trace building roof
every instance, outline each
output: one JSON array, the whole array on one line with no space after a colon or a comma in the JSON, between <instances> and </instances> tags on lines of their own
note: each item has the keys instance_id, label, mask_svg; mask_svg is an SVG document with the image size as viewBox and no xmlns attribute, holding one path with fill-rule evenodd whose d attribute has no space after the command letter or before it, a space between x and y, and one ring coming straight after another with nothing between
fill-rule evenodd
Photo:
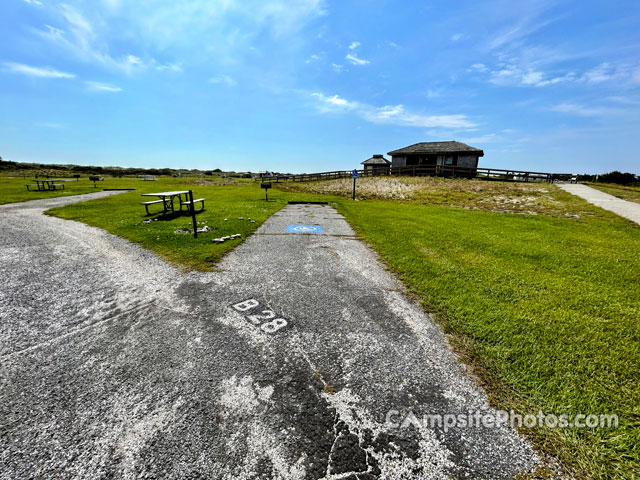
<instances>
[{"instance_id":1,"label":"building roof","mask_svg":"<svg viewBox=\"0 0 640 480\"><path fill-rule=\"evenodd\" d=\"M483 150L475 148L460 142L454 141L446 141L442 142L423 142L412 145L396 150L388 152L388 155L417 154L432 154L465 153L475 153L482 157L484 154Z\"/></svg>"},{"instance_id":2,"label":"building roof","mask_svg":"<svg viewBox=\"0 0 640 480\"><path fill-rule=\"evenodd\" d=\"M363 165L387 165L391 164L391 162L383 157L383 155L379 154L375 154L377 155L374 155L370 158L360 163Z\"/></svg>"}]
</instances>

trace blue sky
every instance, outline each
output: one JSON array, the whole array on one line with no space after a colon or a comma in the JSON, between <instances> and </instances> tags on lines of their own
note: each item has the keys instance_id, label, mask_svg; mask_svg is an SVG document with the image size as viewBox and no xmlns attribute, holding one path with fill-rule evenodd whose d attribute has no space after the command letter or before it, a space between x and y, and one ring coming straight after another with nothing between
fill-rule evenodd
<instances>
[{"instance_id":1,"label":"blue sky","mask_svg":"<svg viewBox=\"0 0 640 480\"><path fill-rule=\"evenodd\" d=\"M640 154L636 145L640 132L640 3L636 1L455 1L189 0L2 0L0 7L0 156L16 161L237 170L316 171L353 168L368 157L422 141L459 140L485 150L480 166L562 172L603 172L617 169L640 173Z\"/></svg>"}]
</instances>

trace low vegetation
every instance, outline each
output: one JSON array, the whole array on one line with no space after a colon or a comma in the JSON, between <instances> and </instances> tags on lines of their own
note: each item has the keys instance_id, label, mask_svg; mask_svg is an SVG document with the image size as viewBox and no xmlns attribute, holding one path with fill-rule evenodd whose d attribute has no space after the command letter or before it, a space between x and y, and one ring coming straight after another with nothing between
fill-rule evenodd
<instances>
[{"instance_id":1,"label":"low vegetation","mask_svg":"<svg viewBox=\"0 0 640 480\"><path fill-rule=\"evenodd\" d=\"M590 186L599 190L603 192L625 200L640 203L640 186L627 186L612 184L595 183L591 183Z\"/></svg>"},{"instance_id":2,"label":"low vegetation","mask_svg":"<svg viewBox=\"0 0 640 480\"><path fill-rule=\"evenodd\" d=\"M385 200L392 200L421 205L439 205L487 211L533 215L540 214L559 217L578 218L598 216L602 211L552 185L545 183L509 183L492 181L427 177L369 177L357 179L356 197L360 200L374 199ZM335 195L350 198L352 194L353 182L351 178L335 180L303 183L287 183L279 184L280 190Z\"/></svg>"}]
</instances>

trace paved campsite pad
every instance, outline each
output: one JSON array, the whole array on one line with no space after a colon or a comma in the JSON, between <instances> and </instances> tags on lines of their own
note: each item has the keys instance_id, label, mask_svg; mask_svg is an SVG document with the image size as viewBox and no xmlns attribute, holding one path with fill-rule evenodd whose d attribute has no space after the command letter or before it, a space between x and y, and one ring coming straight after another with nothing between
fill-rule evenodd
<instances>
[{"instance_id":1,"label":"paved campsite pad","mask_svg":"<svg viewBox=\"0 0 640 480\"><path fill-rule=\"evenodd\" d=\"M460 477L505 478L534 469L538 459L527 443L509 428L434 430L413 427L398 429L385 424L387 411L412 409L417 417L430 413L490 412L485 396L453 356L437 326L403 295L401 285L388 273L337 212L328 206L288 206L271 218L219 265L223 272L182 275L155 256L119 238L83 224L41 216L42 208L70 200L66 198L0 207L0 267L10 275L0 290L1 312L0 477L23 478L28 476L194 478L439 478ZM283 234L288 224L321 224L324 233L311 235Z\"/></svg>"}]
</instances>

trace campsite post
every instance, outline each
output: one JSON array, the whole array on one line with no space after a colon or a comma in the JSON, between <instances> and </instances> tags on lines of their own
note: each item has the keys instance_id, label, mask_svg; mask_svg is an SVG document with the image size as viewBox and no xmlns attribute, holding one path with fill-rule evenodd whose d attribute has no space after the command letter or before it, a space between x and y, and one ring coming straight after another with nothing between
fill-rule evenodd
<instances>
[{"instance_id":1,"label":"campsite post","mask_svg":"<svg viewBox=\"0 0 640 480\"><path fill-rule=\"evenodd\" d=\"M356 180L358 176L358 172L355 168L352 172L353 184L353 192L352 199L355 200L356 186Z\"/></svg>"}]
</instances>

